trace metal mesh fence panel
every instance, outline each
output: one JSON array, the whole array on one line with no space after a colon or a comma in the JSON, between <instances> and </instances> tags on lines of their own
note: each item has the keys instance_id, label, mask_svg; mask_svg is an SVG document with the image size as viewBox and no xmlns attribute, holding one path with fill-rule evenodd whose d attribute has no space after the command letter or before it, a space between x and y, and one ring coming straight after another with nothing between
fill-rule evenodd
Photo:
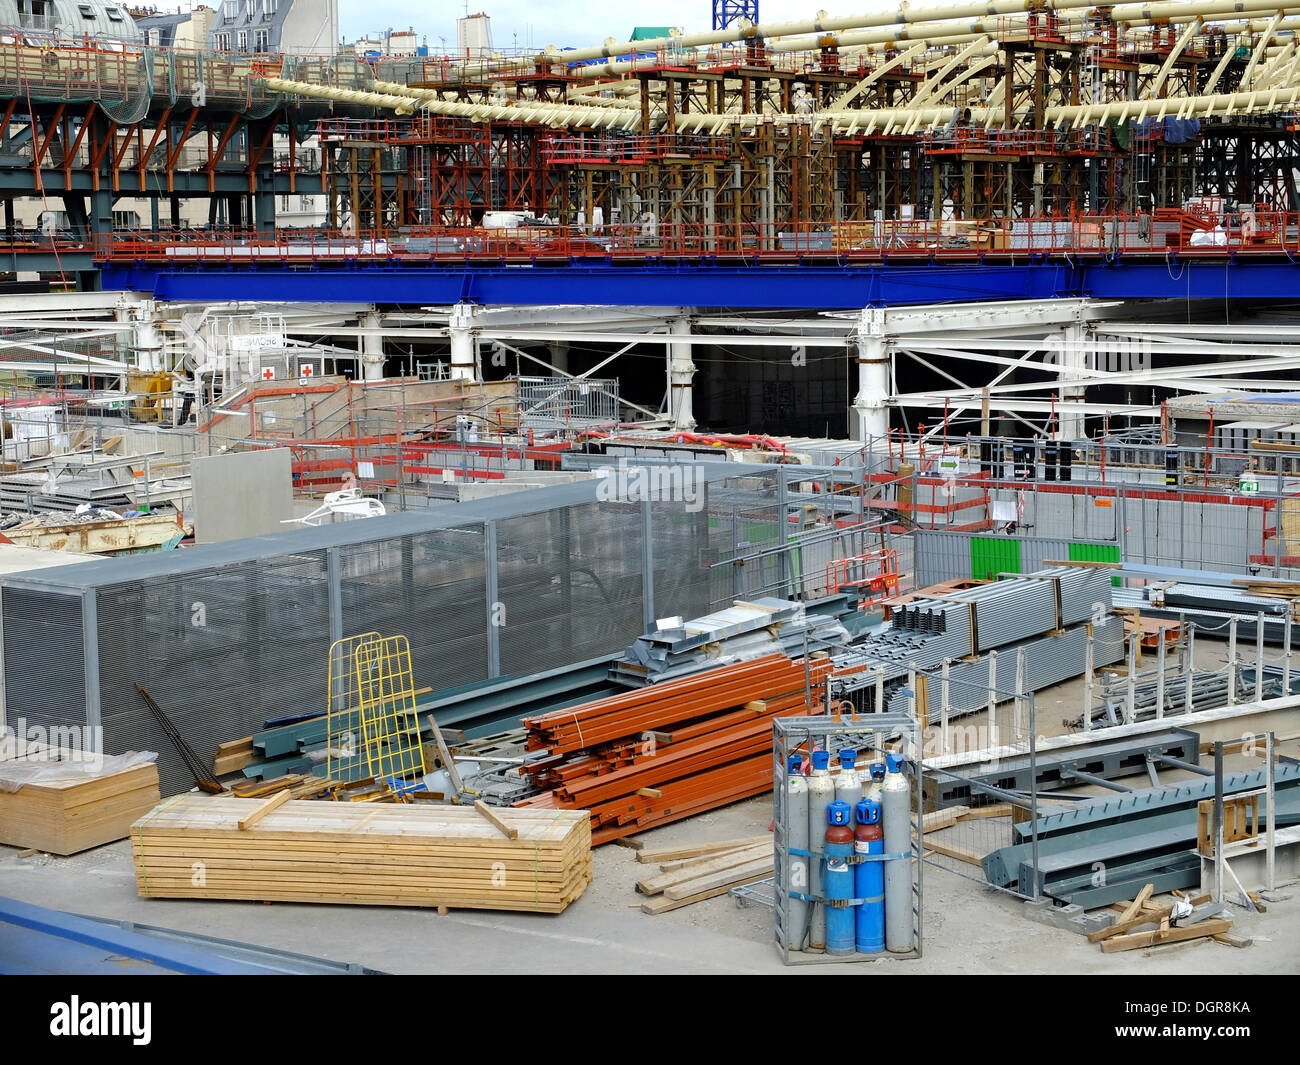
<instances>
[{"instance_id":1,"label":"metal mesh fence panel","mask_svg":"<svg viewBox=\"0 0 1300 1065\"><path fill-rule=\"evenodd\" d=\"M581 504L532 515L505 519L497 522L500 610L501 671L506 675L519 675L555 667L557 660L580 661L622 649L643 631L642 582L642 533L640 504L610 502Z\"/></svg>"},{"instance_id":2,"label":"metal mesh fence panel","mask_svg":"<svg viewBox=\"0 0 1300 1065\"><path fill-rule=\"evenodd\" d=\"M709 555L716 562L778 546L782 543L777 477L775 472L727 479L724 483L707 485L707 509L709 517ZM782 577L780 556L771 552L753 563L735 567L723 566L715 567L711 599L715 602L765 593L761 590L777 585Z\"/></svg>"},{"instance_id":3,"label":"metal mesh fence panel","mask_svg":"<svg viewBox=\"0 0 1300 1065\"><path fill-rule=\"evenodd\" d=\"M203 761L210 763L218 744L257 732L269 718L325 711L326 669L329 641L327 558L323 552L275 557L201 571L164 581L103 587L98 594L99 662L102 719L107 753L146 749L156 751L164 795L186 789L193 783L185 764L136 692L135 682L147 688Z\"/></svg>"},{"instance_id":4,"label":"metal mesh fence panel","mask_svg":"<svg viewBox=\"0 0 1300 1065\"><path fill-rule=\"evenodd\" d=\"M921 710L925 771L923 788L926 798L925 846L928 863L982 883L986 881L979 863L984 856L1013 843L1013 824L1028 818L1036 779L1031 766L1031 733L1036 724L1033 693L1017 695L1015 655L1007 655L995 665L994 686L990 687L987 662L979 680L966 680L950 674L945 692L941 672L931 670L922 687L927 703ZM945 697L955 705L984 707L973 712L945 714L941 711Z\"/></svg>"},{"instance_id":5,"label":"metal mesh fence panel","mask_svg":"<svg viewBox=\"0 0 1300 1065\"><path fill-rule=\"evenodd\" d=\"M656 615L662 617L677 615L686 618L698 617L708 613L711 607L710 591L709 516L705 509L689 509L686 503L660 503L653 507L651 513L651 537L654 574L653 594Z\"/></svg>"},{"instance_id":6,"label":"metal mesh fence panel","mask_svg":"<svg viewBox=\"0 0 1300 1065\"><path fill-rule=\"evenodd\" d=\"M794 586L800 559L786 552L780 488L769 468L719 477L716 468L676 494L610 501L601 487L579 484L428 510L136 558L111 560L3 580L6 716L48 725L85 725L87 685L98 699L107 753L156 749L164 790L173 794L193 785L187 770L134 688L146 686L203 760L210 761L218 744L257 733L274 719L324 714L328 703L327 660L332 640L370 630L409 638L415 684L440 691L500 675L523 675L618 652L646 630L646 581L653 581L655 615L695 617L754 590L777 595ZM96 645L82 647L84 595L95 602ZM495 573L489 567L488 544L496 538ZM739 551L747 564L730 564ZM654 572L645 571L648 547Z\"/></svg>"},{"instance_id":7,"label":"metal mesh fence panel","mask_svg":"<svg viewBox=\"0 0 1300 1065\"><path fill-rule=\"evenodd\" d=\"M6 637L4 648L5 724L21 736L24 728L48 729L86 725L85 682L83 653L82 600L76 596L5 587L2 598L3 626Z\"/></svg>"},{"instance_id":8,"label":"metal mesh fence panel","mask_svg":"<svg viewBox=\"0 0 1300 1065\"><path fill-rule=\"evenodd\" d=\"M466 684L488 677L488 656L485 539L483 525L476 525L345 546L339 548L343 635L373 630L385 635L404 635L409 639L416 686L438 689Z\"/></svg>"}]
</instances>

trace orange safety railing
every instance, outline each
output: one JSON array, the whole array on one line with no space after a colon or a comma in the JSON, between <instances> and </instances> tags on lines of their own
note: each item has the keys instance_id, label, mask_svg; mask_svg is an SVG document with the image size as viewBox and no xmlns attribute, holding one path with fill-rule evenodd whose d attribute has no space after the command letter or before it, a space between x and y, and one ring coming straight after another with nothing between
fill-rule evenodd
<instances>
[{"instance_id":1,"label":"orange safety railing","mask_svg":"<svg viewBox=\"0 0 1300 1065\"><path fill-rule=\"evenodd\" d=\"M881 549L833 561L826 566L826 587L828 594L848 588L859 590L859 609L864 609L878 601L898 594L900 581L896 549ZM849 574L854 571L862 574L851 579Z\"/></svg>"},{"instance_id":2,"label":"orange safety railing","mask_svg":"<svg viewBox=\"0 0 1300 1065\"><path fill-rule=\"evenodd\" d=\"M1073 24L1064 21L1055 10L1032 10L1019 17L1001 16L996 19L996 37L999 42L1008 43L1039 41L1058 43L1078 42L1085 37L1085 31L1077 23Z\"/></svg>"},{"instance_id":3,"label":"orange safety railing","mask_svg":"<svg viewBox=\"0 0 1300 1065\"><path fill-rule=\"evenodd\" d=\"M359 119L335 117L317 119L317 135L322 141L333 140L373 140L391 142L405 127L390 119Z\"/></svg>"},{"instance_id":4,"label":"orange safety railing","mask_svg":"<svg viewBox=\"0 0 1300 1065\"><path fill-rule=\"evenodd\" d=\"M729 157L729 140L723 137L703 135L667 134L618 136L607 134L553 134L543 136L541 144L542 157L548 164L560 164L590 162L606 162L620 164L635 164L676 155L695 159L725 159Z\"/></svg>"},{"instance_id":5,"label":"orange safety railing","mask_svg":"<svg viewBox=\"0 0 1300 1065\"><path fill-rule=\"evenodd\" d=\"M434 227L354 232L307 229L252 231L121 232L94 237L93 257L104 262L272 262L301 263L385 260L432 263L549 263L569 261L610 261L879 262L893 259L960 260L1066 256L1211 256L1227 254L1300 254L1300 215L1258 208L1210 217L1180 209L1159 209L1154 214L1062 217L1048 216L999 220L909 220L761 223L663 223L648 216L634 223L576 226L540 225L509 229ZM58 241L40 240L41 248L64 246Z\"/></svg>"}]
</instances>

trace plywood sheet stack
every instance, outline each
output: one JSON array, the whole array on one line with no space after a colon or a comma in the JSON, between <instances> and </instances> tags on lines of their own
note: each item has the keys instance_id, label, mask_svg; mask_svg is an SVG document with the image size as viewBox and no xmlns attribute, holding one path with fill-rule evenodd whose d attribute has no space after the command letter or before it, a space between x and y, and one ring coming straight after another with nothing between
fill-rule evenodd
<instances>
[{"instance_id":1,"label":"plywood sheet stack","mask_svg":"<svg viewBox=\"0 0 1300 1065\"><path fill-rule=\"evenodd\" d=\"M13 792L0 790L0 843L61 855L69 855L126 837L133 822L160 800L158 769L155 764L136 765L119 772L89 772L78 763L69 763L65 775L24 784ZM0 762L0 767L35 766L57 773L59 764L50 760L57 752L43 752L28 743L19 757Z\"/></svg>"},{"instance_id":2,"label":"plywood sheet stack","mask_svg":"<svg viewBox=\"0 0 1300 1065\"><path fill-rule=\"evenodd\" d=\"M258 800L190 795L169 799L133 824L131 834L139 894L145 897L228 899L560 912L583 893L592 876L590 818L586 811L494 809L495 822L469 807L341 803L287 799L287 795Z\"/></svg>"}]
</instances>

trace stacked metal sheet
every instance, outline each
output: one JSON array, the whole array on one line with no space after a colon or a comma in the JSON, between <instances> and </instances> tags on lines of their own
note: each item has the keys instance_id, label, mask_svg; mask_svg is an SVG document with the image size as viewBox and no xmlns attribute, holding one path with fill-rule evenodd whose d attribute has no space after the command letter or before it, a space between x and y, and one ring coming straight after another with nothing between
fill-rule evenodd
<instances>
[{"instance_id":1,"label":"stacked metal sheet","mask_svg":"<svg viewBox=\"0 0 1300 1065\"><path fill-rule=\"evenodd\" d=\"M1094 666L1108 665L1123 658L1123 622L1111 612L1111 571L1076 567L1055 567L944 597L919 597L894 609L888 629L873 633L833 656L837 671L866 666L867 670L841 678L842 690L849 692L874 688L879 670L883 672L888 710L905 710L901 686L909 668L931 669L950 659L950 712L960 713L987 705L989 666L987 650L1007 652L1023 646L1026 651L1025 691L1036 691L1084 672L1086 660L1087 633L1081 622L1094 621ZM1008 658L1000 668L997 689L1009 693L1015 686L1015 658Z\"/></svg>"},{"instance_id":2,"label":"stacked metal sheet","mask_svg":"<svg viewBox=\"0 0 1300 1065\"><path fill-rule=\"evenodd\" d=\"M128 510L133 504L132 497L125 485L106 484L96 477L62 477L52 483L49 474L42 472L26 472L0 478L0 510L11 512L52 511L73 511L82 504Z\"/></svg>"},{"instance_id":3,"label":"stacked metal sheet","mask_svg":"<svg viewBox=\"0 0 1300 1065\"><path fill-rule=\"evenodd\" d=\"M995 678L998 692L1011 693L1016 688L1017 654L1021 648L1026 652L1023 692L1035 692L1082 674L1086 668L1087 633L1083 626L1077 626L1061 633L1053 633L1023 642L1001 653ZM955 661L949 669L949 714L955 716L987 707L991 657L987 654L974 661ZM1093 630L1094 667L1108 666L1124 658L1124 630L1122 617L1108 614ZM890 711L907 711L907 694L899 688L889 699L887 707ZM926 663L928 668L942 663Z\"/></svg>"},{"instance_id":4,"label":"stacked metal sheet","mask_svg":"<svg viewBox=\"0 0 1300 1065\"><path fill-rule=\"evenodd\" d=\"M1145 589L1115 589L1114 605L1139 609L1144 616L1194 623L1197 632L1210 632L1222 637L1227 635L1232 618L1238 619L1238 639L1255 639L1258 614L1264 614L1264 639L1267 644L1280 645L1285 641L1287 601L1248 595L1238 589L1209 585L1175 584L1165 589L1164 606L1156 606L1148 600L1149 591ZM1300 635L1293 629L1293 641Z\"/></svg>"},{"instance_id":5,"label":"stacked metal sheet","mask_svg":"<svg viewBox=\"0 0 1300 1065\"><path fill-rule=\"evenodd\" d=\"M1079 567L1051 567L1038 572L1051 576L1057 580L1060 594L1060 623L1062 627L1089 620L1109 611L1113 600L1112 572L1108 570Z\"/></svg>"},{"instance_id":6,"label":"stacked metal sheet","mask_svg":"<svg viewBox=\"0 0 1300 1065\"><path fill-rule=\"evenodd\" d=\"M1023 579L998 582L964 592L961 599L976 604L976 652L994 649L1024 638L1029 635L1049 631L1058 627L1055 584L1050 580Z\"/></svg>"},{"instance_id":7,"label":"stacked metal sheet","mask_svg":"<svg viewBox=\"0 0 1300 1065\"><path fill-rule=\"evenodd\" d=\"M611 667L611 679L633 686L652 684L689 675L721 664L737 662L776 653L794 656L802 653L806 641L812 651L847 644L850 635L833 613L809 612L801 602L766 597L750 602L736 602L730 607L683 623L678 618L655 631L640 636Z\"/></svg>"},{"instance_id":8,"label":"stacked metal sheet","mask_svg":"<svg viewBox=\"0 0 1300 1065\"><path fill-rule=\"evenodd\" d=\"M924 599L911 604L905 604L895 609L891 618L892 633L906 639L920 638L924 640L927 636L948 635L953 637L953 647L965 649L958 653L968 654L973 646L971 640L971 611L966 604Z\"/></svg>"},{"instance_id":9,"label":"stacked metal sheet","mask_svg":"<svg viewBox=\"0 0 1300 1065\"><path fill-rule=\"evenodd\" d=\"M1236 613L1253 615L1263 612L1267 614L1286 614L1287 603L1278 599L1247 594L1245 590L1178 583L1164 589L1165 602L1168 607L1184 607L1195 609L1205 608Z\"/></svg>"}]
</instances>

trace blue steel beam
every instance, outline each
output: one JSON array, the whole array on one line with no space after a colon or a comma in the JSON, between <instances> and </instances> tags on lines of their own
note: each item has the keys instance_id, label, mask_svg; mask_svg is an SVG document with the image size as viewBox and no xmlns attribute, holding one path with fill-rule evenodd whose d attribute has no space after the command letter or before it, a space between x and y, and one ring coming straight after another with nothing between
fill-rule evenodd
<instances>
[{"instance_id":1,"label":"blue steel beam","mask_svg":"<svg viewBox=\"0 0 1300 1065\"><path fill-rule=\"evenodd\" d=\"M0 898L0 972L34 974L142 974L251 975L270 971L259 966L218 956L187 944L166 942L65 912L48 909L11 898Z\"/></svg>"},{"instance_id":2,"label":"blue steel beam","mask_svg":"<svg viewBox=\"0 0 1300 1065\"><path fill-rule=\"evenodd\" d=\"M553 305L557 303L614 306L698 306L744 308L855 309L868 306L1047 298L1068 285L1069 268L1061 265L1029 265L983 268L964 265L834 267L812 266L701 266L697 265L429 267L354 263L305 269L273 268L263 265L175 268L105 264L102 270L103 288L147 291L167 300L262 300L445 304L465 301L490 305Z\"/></svg>"},{"instance_id":3,"label":"blue steel beam","mask_svg":"<svg viewBox=\"0 0 1300 1065\"><path fill-rule=\"evenodd\" d=\"M443 304L466 302L494 305L686 306L758 309L856 309L864 307L1088 296L1099 298L1295 299L1300 292L1300 263L1224 260L1210 262L1073 264L1042 261L1016 265L985 263L857 266L787 265L742 266L665 264L541 266L465 265L438 267L406 264L346 262L297 268L266 263L188 263L184 266L103 264L102 288L150 292L160 299L192 301L255 300L369 302L384 304Z\"/></svg>"},{"instance_id":4,"label":"blue steel beam","mask_svg":"<svg viewBox=\"0 0 1300 1065\"><path fill-rule=\"evenodd\" d=\"M1300 263L1293 260L1262 262L1225 256L1217 259L1197 260L1123 260L1113 263L1086 264L1082 270L1082 294L1101 299L1129 298L1232 299L1268 299L1295 300L1300 294Z\"/></svg>"},{"instance_id":5,"label":"blue steel beam","mask_svg":"<svg viewBox=\"0 0 1300 1065\"><path fill-rule=\"evenodd\" d=\"M0 898L0 973L32 975L150 975L170 974L207 975L366 974L373 971L352 963L341 963L255 944L216 938L196 933L99 917L88 917L50 909L10 898Z\"/></svg>"}]
</instances>

